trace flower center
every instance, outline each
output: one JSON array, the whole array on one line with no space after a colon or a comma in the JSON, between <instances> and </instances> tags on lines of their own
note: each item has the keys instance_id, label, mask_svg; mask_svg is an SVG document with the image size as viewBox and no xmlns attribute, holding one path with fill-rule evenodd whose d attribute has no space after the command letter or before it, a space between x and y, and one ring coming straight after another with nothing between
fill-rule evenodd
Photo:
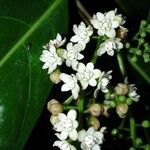
<instances>
[{"instance_id":1,"label":"flower center","mask_svg":"<svg viewBox=\"0 0 150 150\"><path fill-rule=\"evenodd\" d=\"M95 144L94 137L91 135L89 135L85 137L84 141L87 147L91 147Z\"/></svg>"},{"instance_id":2,"label":"flower center","mask_svg":"<svg viewBox=\"0 0 150 150\"><path fill-rule=\"evenodd\" d=\"M71 120L69 119L65 122L64 126L67 131L71 131L73 128L73 124Z\"/></svg>"}]
</instances>

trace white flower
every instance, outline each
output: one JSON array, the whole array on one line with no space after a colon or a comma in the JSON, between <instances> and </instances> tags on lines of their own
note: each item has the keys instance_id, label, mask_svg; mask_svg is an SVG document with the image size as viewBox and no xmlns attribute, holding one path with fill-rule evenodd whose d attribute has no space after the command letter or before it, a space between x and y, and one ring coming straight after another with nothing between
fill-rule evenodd
<instances>
[{"instance_id":1,"label":"white flower","mask_svg":"<svg viewBox=\"0 0 150 150\"><path fill-rule=\"evenodd\" d=\"M97 85L97 81L96 80L100 75L100 70L98 69L94 69L94 64L91 62L89 62L86 66L82 63L79 63L78 66L76 75L81 84L83 89L85 89L89 86L88 85L94 86L93 87Z\"/></svg>"},{"instance_id":2,"label":"white flower","mask_svg":"<svg viewBox=\"0 0 150 150\"><path fill-rule=\"evenodd\" d=\"M75 75L73 74L70 75L63 73L60 74L60 78L65 84L61 87L61 91L67 91L71 90L72 94L75 100L76 99L78 98L78 94L80 90L80 88L77 82L77 79Z\"/></svg>"},{"instance_id":3,"label":"white flower","mask_svg":"<svg viewBox=\"0 0 150 150\"><path fill-rule=\"evenodd\" d=\"M76 148L72 145L66 141L55 141L53 145L54 146L56 146L60 148L60 150L76 150Z\"/></svg>"},{"instance_id":4,"label":"white flower","mask_svg":"<svg viewBox=\"0 0 150 150\"><path fill-rule=\"evenodd\" d=\"M113 71L109 71L105 74L104 70L103 73L102 71L98 80L97 88L94 93L94 97L97 97L99 89L100 91L100 88L102 92L107 93L108 91L107 87L110 82L110 81L112 78L111 74L112 72Z\"/></svg>"},{"instance_id":5,"label":"white flower","mask_svg":"<svg viewBox=\"0 0 150 150\"><path fill-rule=\"evenodd\" d=\"M100 149L100 144L104 143L103 142L104 136L103 132L104 132L106 128L104 127L102 127L100 131L94 131L96 130L92 127L90 127L87 131L83 130L81 130L78 134L78 139L81 143L81 148L84 150L100 150L101 148Z\"/></svg>"},{"instance_id":6,"label":"white flower","mask_svg":"<svg viewBox=\"0 0 150 150\"><path fill-rule=\"evenodd\" d=\"M52 45L50 45L49 49L48 47L44 47L47 48L43 50L41 56L40 55L40 60L45 63L42 68L44 69L48 69L48 74L49 74L54 71L57 67L57 65L61 65L62 64L62 60L58 55L56 51L56 48Z\"/></svg>"},{"instance_id":7,"label":"white flower","mask_svg":"<svg viewBox=\"0 0 150 150\"><path fill-rule=\"evenodd\" d=\"M52 40L50 40L49 45L52 45L56 47L57 48L58 48L63 45L64 45L65 41L66 43L66 38L62 39L61 35L58 33L57 32L56 39Z\"/></svg>"},{"instance_id":8,"label":"white flower","mask_svg":"<svg viewBox=\"0 0 150 150\"><path fill-rule=\"evenodd\" d=\"M92 26L89 25L87 28L85 24L83 23L85 22L81 22L78 26L76 25L73 26L73 30L75 34L70 40L71 41L76 43L77 42L82 44L83 45L83 49L84 49L86 44L90 41L90 37L93 33L93 29Z\"/></svg>"},{"instance_id":9,"label":"white flower","mask_svg":"<svg viewBox=\"0 0 150 150\"><path fill-rule=\"evenodd\" d=\"M73 65L73 63L84 58L84 57L81 53L80 55L80 51L82 51L82 45L78 43L74 45L72 44L74 43L68 43L66 49L67 50L64 50L63 54L63 58L66 59L66 65L69 67Z\"/></svg>"},{"instance_id":10,"label":"white flower","mask_svg":"<svg viewBox=\"0 0 150 150\"><path fill-rule=\"evenodd\" d=\"M102 43L97 51L97 55L100 56L106 52L107 52L108 55L113 56L114 54L114 50L118 50L117 51L123 48L123 44L119 41L122 39L116 38L114 39L108 39L103 43Z\"/></svg>"},{"instance_id":11,"label":"white flower","mask_svg":"<svg viewBox=\"0 0 150 150\"><path fill-rule=\"evenodd\" d=\"M54 130L58 132L62 132L60 133L56 133L55 135L61 140L66 140L69 135L69 138L74 141L77 139L77 132L76 128L78 127L78 122L76 121L77 113L76 111L72 109L73 110L70 110L67 114L66 116L64 113L60 113L58 116L58 121L55 125L54 123Z\"/></svg>"},{"instance_id":12,"label":"white flower","mask_svg":"<svg viewBox=\"0 0 150 150\"><path fill-rule=\"evenodd\" d=\"M124 82L126 83L124 84L128 84L129 90L128 95L133 101L138 102L140 98L140 94L139 96L136 91L137 91L137 87L136 89L135 84L130 84L129 85L128 80L126 77Z\"/></svg>"},{"instance_id":13,"label":"white flower","mask_svg":"<svg viewBox=\"0 0 150 150\"><path fill-rule=\"evenodd\" d=\"M119 15L116 15L115 16L114 20L118 22L119 22L119 26L122 27L122 25L127 21L123 18L125 17L122 17L122 14L117 14ZM113 10L115 11L115 14L117 13L117 9Z\"/></svg>"},{"instance_id":14,"label":"white flower","mask_svg":"<svg viewBox=\"0 0 150 150\"><path fill-rule=\"evenodd\" d=\"M95 29L98 29L97 33L99 33L97 34L101 36L105 35L110 38L114 38L116 35L116 33L115 28L119 27L120 23L120 19L117 18L122 16L117 16L116 18L116 12L117 11L113 10L111 11L110 11L104 14L103 14L99 12L95 14L97 15L94 15L92 21L91 19L91 23Z\"/></svg>"},{"instance_id":15,"label":"white flower","mask_svg":"<svg viewBox=\"0 0 150 150\"><path fill-rule=\"evenodd\" d=\"M140 98L140 94L139 96L136 91L137 89L135 86L135 84L129 84L129 91L128 95L133 101L138 102Z\"/></svg>"}]
</instances>

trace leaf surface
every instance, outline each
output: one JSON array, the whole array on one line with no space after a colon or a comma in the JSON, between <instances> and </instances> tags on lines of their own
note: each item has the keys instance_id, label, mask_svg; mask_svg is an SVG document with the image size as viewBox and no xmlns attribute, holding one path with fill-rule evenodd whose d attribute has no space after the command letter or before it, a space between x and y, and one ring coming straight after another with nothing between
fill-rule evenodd
<instances>
[{"instance_id":1,"label":"leaf surface","mask_svg":"<svg viewBox=\"0 0 150 150\"><path fill-rule=\"evenodd\" d=\"M51 39L55 37L57 32L66 34L67 30L68 21L67 6L67 0L23 0L1 0L0 3L0 67L0 150L12 149L13 150L18 150L22 149L32 130L41 112L43 106L47 98L51 88L51 84L48 78L47 71L42 70L42 64L39 60L39 56L41 55L42 47L47 42Z\"/></svg>"}]
</instances>

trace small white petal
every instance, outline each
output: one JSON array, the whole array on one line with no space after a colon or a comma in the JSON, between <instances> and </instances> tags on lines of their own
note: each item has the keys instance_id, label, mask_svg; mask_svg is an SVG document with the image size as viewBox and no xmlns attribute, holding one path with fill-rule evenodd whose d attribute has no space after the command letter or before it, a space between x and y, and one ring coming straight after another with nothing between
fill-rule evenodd
<instances>
[{"instance_id":1,"label":"small white petal","mask_svg":"<svg viewBox=\"0 0 150 150\"><path fill-rule=\"evenodd\" d=\"M105 16L106 18L107 19L114 20L115 16L115 11L112 10L112 11L107 12Z\"/></svg>"},{"instance_id":2,"label":"small white petal","mask_svg":"<svg viewBox=\"0 0 150 150\"><path fill-rule=\"evenodd\" d=\"M94 69L94 64L91 62L89 62L86 66L87 69L91 71Z\"/></svg>"},{"instance_id":3,"label":"small white petal","mask_svg":"<svg viewBox=\"0 0 150 150\"><path fill-rule=\"evenodd\" d=\"M99 77L101 73L102 72L98 69L94 69L93 71L94 75L93 77L96 79L99 78Z\"/></svg>"},{"instance_id":4,"label":"small white petal","mask_svg":"<svg viewBox=\"0 0 150 150\"><path fill-rule=\"evenodd\" d=\"M95 144L92 148L92 150L101 150L100 146L97 144Z\"/></svg>"},{"instance_id":5,"label":"small white petal","mask_svg":"<svg viewBox=\"0 0 150 150\"><path fill-rule=\"evenodd\" d=\"M71 37L70 41L72 42L76 42L74 43L78 42L79 36L77 35L73 35L75 36Z\"/></svg>"},{"instance_id":6,"label":"small white petal","mask_svg":"<svg viewBox=\"0 0 150 150\"><path fill-rule=\"evenodd\" d=\"M99 48L97 51L97 55L100 56L106 52L106 49L104 48Z\"/></svg>"},{"instance_id":7,"label":"small white petal","mask_svg":"<svg viewBox=\"0 0 150 150\"><path fill-rule=\"evenodd\" d=\"M63 73L61 73L59 77L63 82L70 82L71 80L71 76L67 74Z\"/></svg>"},{"instance_id":8,"label":"small white petal","mask_svg":"<svg viewBox=\"0 0 150 150\"><path fill-rule=\"evenodd\" d=\"M83 73L85 70L85 65L83 63L79 63L78 66L78 72Z\"/></svg>"},{"instance_id":9,"label":"small white petal","mask_svg":"<svg viewBox=\"0 0 150 150\"><path fill-rule=\"evenodd\" d=\"M70 132L69 133L69 138L74 141L78 140L77 139L77 131L75 129Z\"/></svg>"},{"instance_id":10,"label":"small white petal","mask_svg":"<svg viewBox=\"0 0 150 150\"><path fill-rule=\"evenodd\" d=\"M93 78L89 80L89 85L92 85L90 86L95 87L97 84L96 80Z\"/></svg>"},{"instance_id":11,"label":"small white petal","mask_svg":"<svg viewBox=\"0 0 150 150\"><path fill-rule=\"evenodd\" d=\"M116 35L116 33L114 29L110 29L112 30L106 31L106 35L110 38L114 38Z\"/></svg>"},{"instance_id":12,"label":"small white petal","mask_svg":"<svg viewBox=\"0 0 150 150\"><path fill-rule=\"evenodd\" d=\"M61 91L64 92L71 90L73 87L69 85L71 84L67 83L63 85L62 84Z\"/></svg>"},{"instance_id":13,"label":"small white petal","mask_svg":"<svg viewBox=\"0 0 150 150\"><path fill-rule=\"evenodd\" d=\"M78 139L81 143L82 142L86 134L86 131L84 130L82 130L78 132Z\"/></svg>"},{"instance_id":14,"label":"small white petal","mask_svg":"<svg viewBox=\"0 0 150 150\"><path fill-rule=\"evenodd\" d=\"M112 28L117 28L119 26L119 22L115 21L113 21L112 24Z\"/></svg>"},{"instance_id":15,"label":"small white petal","mask_svg":"<svg viewBox=\"0 0 150 150\"><path fill-rule=\"evenodd\" d=\"M72 120L74 121L75 119L76 121L77 113L75 110L72 109L67 113L67 117Z\"/></svg>"},{"instance_id":16,"label":"small white petal","mask_svg":"<svg viewBox=\"0 0 150 150\"><path fill-rule=\"evenodd\" d=\"M100 21L104 19L104 14L103 14L99 12L97 13L96 14L97 17Z\"/></svg>"},{"instance_id":17,"label":"small white petal","mask_svg":"<svg viewBox=\"0 0 150 150\"><path fill-rule=\"evenodd\" d=\"M114 50L111 50L107 51L107 54L111 56L114 56Z\"/></svg>"}]
</instances>

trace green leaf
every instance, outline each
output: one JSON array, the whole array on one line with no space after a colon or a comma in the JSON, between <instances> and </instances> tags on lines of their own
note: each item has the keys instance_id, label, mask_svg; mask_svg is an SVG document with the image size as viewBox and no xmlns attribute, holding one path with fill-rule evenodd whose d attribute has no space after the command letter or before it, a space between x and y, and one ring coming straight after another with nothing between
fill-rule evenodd
<instances>
[{"instance_id":1,"label":"green leaf","mask_svg":"<svg viewBox=\"0 0 150 150\"><path fill-rule=\"evenodd\" d=\"M66 34L67 30L68 21L67 4L67 0L14 0L1 0L0 3L0 150L12 149L13 150L21 150L28 138L39 116L47 98L51 88L51 84L48 78L47 71L42 70L43 63L39 61L39 56L41 55L42 47L50 39L55 37L57 32Z\"/></svg>"}]
</instances>

